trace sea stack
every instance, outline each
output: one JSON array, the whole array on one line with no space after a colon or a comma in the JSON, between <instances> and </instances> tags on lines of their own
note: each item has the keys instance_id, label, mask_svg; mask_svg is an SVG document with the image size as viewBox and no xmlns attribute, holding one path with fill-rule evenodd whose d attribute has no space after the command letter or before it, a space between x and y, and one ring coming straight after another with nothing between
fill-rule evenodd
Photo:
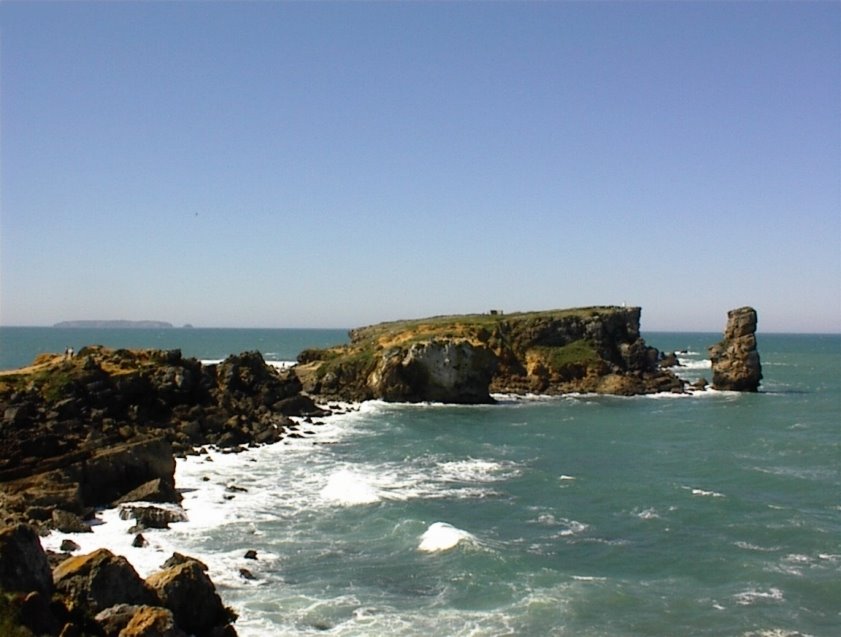
<instances>
[{"instance_id":1,"label":"sea stack","mask_svg":"<svg viewBox=\"0 0 841 637\"><path fill-rule=\"evenodd\" d=\"M728 311L728 319L723 340L709 348L709 352L712 366L712 385L714 389L734 391L757 392L762 377L760 359L757 347L755 334L757 325L757 311L749 306Z\"/></svg>"}]
</instances>

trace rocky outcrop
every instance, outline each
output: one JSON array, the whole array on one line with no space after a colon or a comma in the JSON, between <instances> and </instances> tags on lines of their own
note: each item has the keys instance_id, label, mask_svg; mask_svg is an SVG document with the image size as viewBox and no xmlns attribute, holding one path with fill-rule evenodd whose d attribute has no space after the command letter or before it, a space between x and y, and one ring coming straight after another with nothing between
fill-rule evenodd
<instances>
[{"instance_id":1,"label":"rocky outcrop","mask_svg":"<svg viewBox=\"0 0 841 637\"><path fill-rule=\"evenodd\" d=\"M683 391L683 383L669 370L659 367L659 352L646 345L639 332L640 308L597 307L504 315L497 312L484 315L452 316L382 324L351 331L351 344L324 350L305 350L294 369L307 392L325 399L362 400L376 398L391 401L437 401L461 403L491 402L491 392L557 394L575 392L593 392L629 395L662 391Z\"/></svg>"},{"instance_id":2,"label":"rocky outcrop","mask_svg":"<svg viewBox=\"0 0 841 637\"><path fill-rule=\"evenodd\" d=\"M83 517L94 507L132 499L177 502L180 498L174 485L174 453L188 453L201 444L233 448L243 445L278 442L294 424L289 417L323 414L302 391L301 383L296 374L268 366L257 351L231 356L217 365L203 365L196 360L183 358L179 350L116 350L95 346L84 348L74 357L42 354L31 367L0 374L0 521L22 521L49 526L56 524L51 511L58 509Z\"/></svg>"},{"instance_id":3,"label":"rocky outcrop","mask_svg":"<svg viewBox=\"0 0 841 637\"><path fill-rule=\"evenodd\" d=\"M758 391L762 373L756 338L757 318L756 310L749 306L728 311L728 318L723 340L708 349L712 366L712 388L720 390L754 392Z\"/></svg>"},{"instance_id":4,"label":"rocky outcrop","mask_svg":"<svg viewBox=\"0 0 841 637\"><path fill-rule=\"evenodd\" d=\"M0 528L0 600L6 605L0 605L0 632L18 635L102 635L109 637L236 637L233 625L237 614L223 606L204 564L190 557L175 554L160 571L152 574L144 581L124 558L104 549L64 560L51 572L47 558L33 529L24 525Z\"/></svg>"}]
</instances>

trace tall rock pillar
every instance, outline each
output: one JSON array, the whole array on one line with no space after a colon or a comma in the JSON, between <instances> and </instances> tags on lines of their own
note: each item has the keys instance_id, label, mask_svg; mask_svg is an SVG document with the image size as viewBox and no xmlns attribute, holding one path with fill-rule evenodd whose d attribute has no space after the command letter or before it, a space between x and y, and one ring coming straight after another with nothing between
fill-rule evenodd
<instances>
[{"instance_id":1,"label":"tall rock pillar","mask_svg":"<svg viewBox=\"0 0 841 637\"><path fill-rule=\"evenodd\" d=\"M708 349L712 365L712 385L714 389L736 391L756 392L762 377L760 359L756 344L757 312L749 306L728 311L728 320L723 340Z\"/></svg>"}]
</instances>

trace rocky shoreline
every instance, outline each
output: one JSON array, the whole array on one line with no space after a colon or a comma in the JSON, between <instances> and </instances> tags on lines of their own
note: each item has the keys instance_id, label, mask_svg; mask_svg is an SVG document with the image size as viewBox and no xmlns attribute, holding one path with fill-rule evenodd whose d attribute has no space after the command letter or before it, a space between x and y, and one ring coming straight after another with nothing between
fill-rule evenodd
<instances>
[{"instance_id":1,"label":"rocky shoreline","mask_svg":"<svg viewBox=\"0 0 841 637\"><path fill-rule=\"evenodd\" d=\"M229 452L301 435L296 420L309 421L332 413L319 405L334 401L359 402L370 399L407 402L491 403L493 393L554 395L574 392L625 395L687 391L687 385L669 369L678 362L675 354L663 355L639 337L640 308L598 307L507 315L496 313L383 324L352 331L350 345L302 352L295 367L280 370L266 363L257 351L233 355L218 364L205 365L174 350L130 350L88 346L75 355L41 355L27 368L0 373L0 627L13 635L157 635L235 636L233 612L223 608L202 563L179 555L143 582L124 559L101 549L87 555L73 556L74 547L49 557L41 548L37 533L87 531L97 507L123 506L121 513L133 518L140 547L143 528L162 528L179 518L176 510L147 503L179 503L182 498L175 485L175 457L212 446ZM750 307L732 311L723 342L710 348L715 388L756 391L761 374L755 338L756 314ZM185 596L203 595L210 623L198 625L169 593ZM119 580L118 593L100 592Z\"/></svg>"},{"instance_id":2,"label":"rocky shoreline","mask_svg":"<svg viewBox=\"0 0 841 637\"><path fill-rule=\"evenodd\" d=\"M232 637L235 614L223 608L202 563L187 557L165 566L143 582L125 559L102 549L77 557L72 542L61 548L65 553L48 555L42 551L37 532L88 532L97 507L123 506L121 511L136 521L133 531L140 546L144 528L164 528L179 517L174 508L154 505L128 506L127 502L178 503L181 499L174 480L176 455L193 453L207 445L231 452L300 435L294 417L305 420L329 414L303 393L296 374L267 365L259 353L249 352L233 356L216 365L204 365L175 351L144 350L132 351L90 346L73 355L44 355L27 368L0 374L0 443L0 557L0 633L6 635L84 635ZM190 615L196 607L203 620Z\"/></svg>"}]
</instances>

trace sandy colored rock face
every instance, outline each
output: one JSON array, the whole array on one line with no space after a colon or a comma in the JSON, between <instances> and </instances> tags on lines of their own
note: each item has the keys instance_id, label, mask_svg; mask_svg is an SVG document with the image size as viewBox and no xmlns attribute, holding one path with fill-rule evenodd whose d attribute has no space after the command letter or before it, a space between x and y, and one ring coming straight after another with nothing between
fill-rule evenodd
<instances>
[{"instance_id":1,"label":"sandy colored rock face","mask_svg":"<svg viewBox=\"0 0 841 637\"><path fill-rule=\"evenodd\" d=\"M756 310L750 307L743 307L729 311L723 340L709 348L713 376L712 385L715 390L757 392L762 378L762 373L756 338L757 316Z\"/></svg>"}]
</instances>

